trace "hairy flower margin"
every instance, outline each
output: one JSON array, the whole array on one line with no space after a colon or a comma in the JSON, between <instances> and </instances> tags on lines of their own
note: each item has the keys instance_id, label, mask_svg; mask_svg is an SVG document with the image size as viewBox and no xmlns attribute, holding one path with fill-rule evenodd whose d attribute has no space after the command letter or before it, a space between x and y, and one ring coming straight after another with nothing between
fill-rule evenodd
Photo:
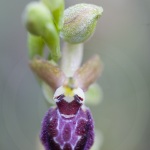
<instances>
[{"instance_id":1,"label":"hairy flower margin","mask_svg":"<svg viewBox=\"0 0 150 150\"><path fill-rule=\"evenodd\" d=\"M23 21L28 31L28 45L31 70L37 75L37 78L42 88L45 98L52 104L54 98L57 107L53 108L51 107L45 116L42 124L41 135L41 140L46 150L54 150L58 149L63 150L72 150L76 149L81 150L89 150L93 144L94 136L94 131L93 120L89 109L85 107L83 103L84 97L84 93L81 94L83 89L88 103L92 104L96 104L100 101L101 93L102 95L101 89L98 84L94 83L101 73L103 66L97 54L84 64L85 65L80 66L83 58L83 48L84 42L88 40L94 33L98 18L102 15L103 8L92 4L77 4L68 8L64 11L64 0L41 0L41 1L28 4L24 12ZM59 36L65 41L62 49L60 52L60 40ZM45 56L44 48L46 45L49 49L49 53ZM64 118L70 120L69 122L64 120ZM59 65L59 59L61 62Z\"/></svg>"}]
</instances>

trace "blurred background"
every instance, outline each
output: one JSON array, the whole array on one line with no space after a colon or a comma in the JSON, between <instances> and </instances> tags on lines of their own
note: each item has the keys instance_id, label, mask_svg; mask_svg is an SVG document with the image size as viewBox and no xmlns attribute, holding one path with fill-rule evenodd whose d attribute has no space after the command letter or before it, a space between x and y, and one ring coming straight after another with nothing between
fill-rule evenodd
<instances>
[{"instance_id":1,"label":"blurred background","mask_svg":"<svg viewBox=\"0 0 150 150\"><path fill-rule=\"evenodd\" d=\"M96 106L90 106L95 122L96 128L102 133L103 139L101 150L150 150L150 0L98 0L66 0L66 7L70 6L74 4L83 2L96 4L101 6L104 8L104 12L97 26L95 34L89 41L85 43L84 60L88 58L95 53L99 54L104 64L104 70L102 76L98 81L103 91L103 99L102 103ZM38 150L37 145L37 141L42 118L48 109L48 105L45 101L41 90L28 66L27 47L26 41L27 33L22 23L22 13L25 7L30 1L28 0L16 0L10 1L6 0L2 0L0 6L0 150Z\"/></svg>"}]
</instances>

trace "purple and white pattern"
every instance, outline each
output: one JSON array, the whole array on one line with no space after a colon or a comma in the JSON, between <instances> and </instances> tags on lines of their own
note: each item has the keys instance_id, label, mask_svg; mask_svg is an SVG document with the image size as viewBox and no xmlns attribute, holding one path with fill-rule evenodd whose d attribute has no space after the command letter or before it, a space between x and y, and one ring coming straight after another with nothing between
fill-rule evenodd
<instances>
[{"instance_id":1,"label":"purple and white pattern","mask_svg":"<svg viewBox=\"0 0 150 150\"><path fill-rule=\"evenodd\" d=\"M94 130L93 119L91 115L90 110L84 106L84 108L81 107L77 108L75 104L74 107L75 105L74 109L72 106L72 110L77 110L75 115L72 115L72 117L66 117L60 113L60 111L59 107L53 107L49 109L43 120L42 125L41 136L41 140L46 150L89 150L92 145L93 145L94 139ZM60 106L66 107L67 104L63 105ZM62 99L62 101L60 103L64 101Z\"/></svg>"},{"instance_id":2,"label":"purple and white pattern","mask_svg":"<svg viewBox=\"0 0 150 150\"><path fill-rule=\"evenodd\" d=\"M84 106L85 96L84 92L87 91L88 87L97 79L101 71L100 66L100 61L99 56L95 55L88 61L75 71L73 77L66 77L65 75L59 67L54 65L51 63L38 59L31 61L30 65L33 71L45 82L55 91L53 98L56 104L56 107L51 107L45 116L42 122L42 125L40 137L41 141L45 148L45 150L89 150L92 146L94 142L94 130L93 119L90 110Z\"/></svg>"}]
</instances>

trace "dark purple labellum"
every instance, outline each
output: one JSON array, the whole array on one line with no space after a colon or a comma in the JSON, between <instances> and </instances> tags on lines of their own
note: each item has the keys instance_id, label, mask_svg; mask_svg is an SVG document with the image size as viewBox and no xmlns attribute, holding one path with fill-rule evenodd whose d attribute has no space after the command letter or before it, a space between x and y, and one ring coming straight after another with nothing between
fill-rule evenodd
<instances>
[{"instance_id":1,"label":"dark purple labellum","mask_svg":"<svg viewBox=\"0 0 150 150\"><path fill-rule=\"evenodd\" d=\"M81 106L73 117L67 118L61 114L59 108L55 107L57 108L50 108L46 115L45 116L42 123L41 136L41 140L45 148L45 150L89 150L93 144L94 138L94 129L93 120L89 109L87 108L82 109L82 107Z\"/></svg>"}]
</instances>

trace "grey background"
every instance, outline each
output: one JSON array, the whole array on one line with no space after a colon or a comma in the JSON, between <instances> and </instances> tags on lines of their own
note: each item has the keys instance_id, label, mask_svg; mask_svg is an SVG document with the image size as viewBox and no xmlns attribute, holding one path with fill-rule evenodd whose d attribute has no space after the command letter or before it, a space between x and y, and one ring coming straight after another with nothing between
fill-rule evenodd
<instances>
[{"instance_id":1,"label":"grey background","mask_svg":"<svg viewBox=\"0 0 150 150\"><path fill-rule=\"evenodd\" d=\"M95 127L103 133L104 141L101 150L146 150L150 149L150 64L150 0L111 0L107 1L103 0L92 0L82 1L66 0L66 7L78 3L83 2L92 3L103 6L104 10L103 16L98 23L96 31L93 37L85 45L85 55L84 60L91 56L93 53L98 53L103 61L104 65L104 70L99 82L99 83L103 90L103 102L97 106L90 106L92 112L95 120ZM26 33L21 20L22 13L25 7L30 1L28 0L15 0L11 1L5 0L1 0L0 9L0 150L37 150L36 142L40 128L41 119L48 108L47 104L44 100L41 90L28 66L26 39Z\"/></svg>"}]
</instances>

